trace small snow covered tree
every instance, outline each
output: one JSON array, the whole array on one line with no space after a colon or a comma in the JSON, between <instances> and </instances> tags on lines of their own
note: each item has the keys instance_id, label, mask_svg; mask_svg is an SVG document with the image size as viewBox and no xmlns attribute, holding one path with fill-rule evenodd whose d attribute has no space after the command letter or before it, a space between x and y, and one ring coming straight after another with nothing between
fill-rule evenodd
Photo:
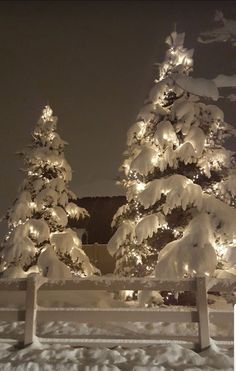
<instances>
[{"instance_id":1,"label":"small snow covered tree","mask_svg":"<svg viewBox=\"0 0 236 371\"><path fill-rule=\"evenodd\" d=\"M210 103L217 100L219 95L215 81L189 77L193 63L193 50L188 50L183 47L184 35L174 32L165 40L169 46L164 62L159 67L160 75L152 87L135 123L128 131L126 158L122 166L126 177L121 181L126 188L127 203L118 210L113 219L113 227L118 227L108 244L108 251L117 258L115 273L126 276L144 276L152 273L156 267L157 277L172 278L180 278L197 274L212 275L217 266L222 267L222 248L233 246L236 238L236 216L235 203L236 187L235 158L233 153L223 147L223 142L226 137L235 134L232 126L224 122L224 115L221 109Z\"/></svg>"},{"instance_id":2,"label":"small snow covered tree","mask_svg":"<svg viewBox=\"0 0 236 371\"><path fill-rule=\"evenodd\" d=\"M64 147L66 142L62 140L56 130L57 120L50 107L46 106L32 134L32 144L22 153L25 165L25 179L19 190L19 194L12 207L7 213L6 218L8 222L9 230L1 246L1 257L3 261L3 277L21 277L31 272L38 272L49 278L56 279L63 279L71 277L71 272L75 275L84 276L93 274L96 270L92 265L81 247L81 242L76 233L68 227L69 218L76 219L83 218L88 215L86 210L77 206L73 201L77 197L67 188L72 176L71 169L64 156Z\"/></svg>"}]
</instances>

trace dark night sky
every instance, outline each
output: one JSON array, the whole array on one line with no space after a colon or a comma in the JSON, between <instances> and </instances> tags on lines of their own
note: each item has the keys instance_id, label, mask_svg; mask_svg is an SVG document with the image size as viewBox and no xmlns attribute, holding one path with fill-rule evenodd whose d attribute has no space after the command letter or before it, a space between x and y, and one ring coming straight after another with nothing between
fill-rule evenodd
<instances>
[{"instance_id":1,"label":"dark night sky","mask_svg":"<svg viewBox=\"0 0 236 371\"><path fill-rule=\"evenodd\" d=\"M22 164L14 154L25 147L30 141L30 135L44 105L49 101L55 113L59 117L58 130L64 140L68 141L69 145L66 149L66 157L74 172L71 187L80 197L85 194L84 184L93 183L103 179L112 181L118 174L118 168L122 160L122 154L126 146L126 132L134 120L150 87L157 70L152 64L162 61L166 47L164 41L177 22L177 32L186 31L186 47L195 48L195 76L213 78L219 73L232 74L236 72L236 49L228 44L215 44L205 45L197 43L197 37L200 32L216 26L213 19L215 9L222 10L227 18L236 18L236 1L85 1L33 1L5 2L1 1L0 6L0 73L1 131L0 163L1 187L0 210L1 214L11 205L23 177L19 169ZM236 116L236 103L225 104L226 119L231 120Z\"/></svg>"}]
</instances>

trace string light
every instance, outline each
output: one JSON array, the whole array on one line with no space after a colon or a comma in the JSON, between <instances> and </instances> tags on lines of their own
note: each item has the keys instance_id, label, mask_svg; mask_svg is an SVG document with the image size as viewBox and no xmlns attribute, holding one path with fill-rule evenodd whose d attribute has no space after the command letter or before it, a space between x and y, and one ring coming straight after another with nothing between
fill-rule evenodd
<instances>
[{"instance_id":1,"label":"string light","mask_svg":"<svg viewBox=\"0 0 236 371\"><path fill-rule=\"evenodd\" d=\"M198 178L199 180L199 174L197 174L193 176L193 181L197 180Z\"/></svg>"},{"instance_id":2,"label":"string light","mask_svg":"<svg viewBox=\"0 0 236 371\"><path fill-rule=\"evenodd\" d=\"M55 138L55 133L53 132L49 134L48 137L51 141L52 140Z\"/></svg>"}]
</instances>

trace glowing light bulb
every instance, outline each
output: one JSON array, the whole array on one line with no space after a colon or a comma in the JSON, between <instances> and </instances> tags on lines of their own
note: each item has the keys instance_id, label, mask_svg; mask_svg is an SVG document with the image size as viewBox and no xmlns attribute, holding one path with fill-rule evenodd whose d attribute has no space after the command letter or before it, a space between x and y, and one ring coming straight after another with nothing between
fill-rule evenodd
<instances>
[{"instance_id":1,"label":"glowing light bulb","mask_svg":"<svg viewBox=\"0 0 236 371\"><path fill-rule=\"evenodd\" d=\"M145 188L145 183L140 182L136 184L136 188L138 192L143 191Z\"/></svg>"},{"instance_id":2,"label":"glowing light bulb","mask_svg":"<svg viewBox=\"0 0 236 371\"><path fill-rule=\"evenodd\" d=\"M188 264L185 264L184 268L186 272L187 270L187 273L189 268Z\"/></svg>"},{"instance_id":3,"label":"glowing light bulb","mask_svg":"<svg viewBox=\"0 0 236 371\"><path fill-rule=\"evenodd\" d=\"M54 217L58 216L57 215L55 211L53 210L52 209L51 215Z\"/></svg>"},{"instance_id":4,"label":"glowing light bulb","mask_svg":"<svg viewBox=\"0 0 236 371\"><path fill-rule=\"evenodd\" d=\"M29 202L29 207L33 209L34 208L37 206L35 202Z\"/></svg>"},{"instance_id":5,"label":"glowing light bulb","mask_svg":"<svg viewBox=\"0 0 236 371\"><path fill-rule=\"evenodd\" d=\"M32 237L37 238L39 236L39 232L35 229L34 228L33 226L30 226L29 230Z\"/></svg>"},{"instance_id":6,"label":"glowing light bulb","mask_svg":"<svg viewBox=\"0 0 236 371\"><path fill-rule=\"evenodd\" d=\"M44 122L53 121L52 116L53 112L49 105L46 105L44 109L43 108L43 112L42 116L41 116L44 121Z\"/></svg>"}]
</instances>

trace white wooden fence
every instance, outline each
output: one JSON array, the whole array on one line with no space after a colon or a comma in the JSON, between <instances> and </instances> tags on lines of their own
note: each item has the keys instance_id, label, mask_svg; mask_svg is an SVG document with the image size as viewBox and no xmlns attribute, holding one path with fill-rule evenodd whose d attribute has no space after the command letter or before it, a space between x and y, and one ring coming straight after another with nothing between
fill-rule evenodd
<instances>
[{"instance_id":1,"label":"white wooden fence","mask_svg":"<svg viewBox=\"0 0 236 371\"><path fill-rule=\"evenodd\" d=\"M152 323L157 322L177 322L198 323L198 337L181 337L182 341L190 341L202 350L210 346L209 318L219 321L229 321L233 324L233 309L229 311L213 311L209 312L207 301L207 285L208 281L206 277L200 277L193 279L185 279L178 281L161 281L154 278L133 278L129 279L119 278L105 278L101 277L77 279L69 280L60 282L50 281L36 275L32 275L26 279L10 280L0 279L0 295L5 289L9 295L12 291L10 302L11 306L0 308L0 320L13 322L18 321L25 321L24 338L24 345L28 345L32 343L35 335L37 322L63 321L84 323L113 322L148 322ZM59 291L72 290L107 290L111 291L126 290L140 290L177 291L191 291L196 293L197 304L196 308L181 307L181 311L171 307L165 308L156 307L150 308L129 308L125 307L113 308L50 307L43 307L38 305L38 293L47 290ZM71 339L71 342L84 346L99 345L111 347L117 345L129 346L135 345L137 346L155 344L161 339L168 340L167 336L161 336L154 338L144 338L127 339L117 338L115 335L111 337L100 337L96 339L89 338L79 339ZM226 280L224 279L211 281L210 292L233 292L236 288L236 281ZM16 291L25 292L26 297L25 308L11 307L14 302L14 294ZM51 342L53 339L39 339L45 342ZM179 336L176 336L176 340L180 340Z\"/></svg>"}]
</instances>

